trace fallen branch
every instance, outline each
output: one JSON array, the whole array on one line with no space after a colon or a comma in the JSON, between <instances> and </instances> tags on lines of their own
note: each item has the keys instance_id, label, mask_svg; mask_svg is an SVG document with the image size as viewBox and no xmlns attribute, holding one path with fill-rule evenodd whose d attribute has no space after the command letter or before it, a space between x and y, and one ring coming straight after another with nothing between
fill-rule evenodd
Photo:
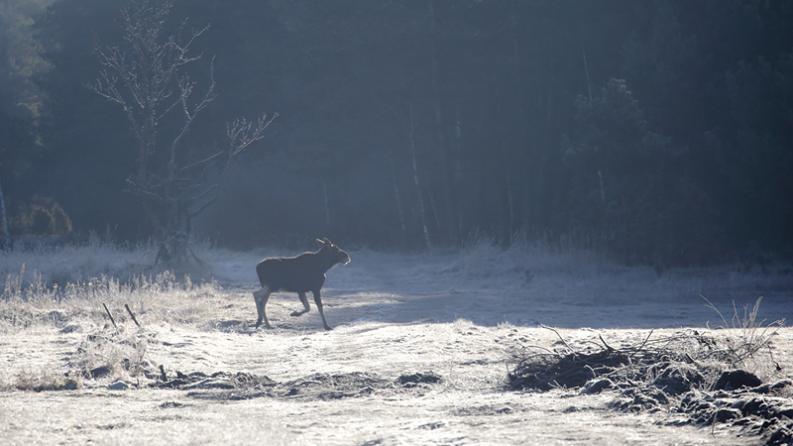
<instances>
[{"instance_id":1,"label":"fallen branch","mask_svg":"<svg viewBox=\"0 0 793 446\"><path fill-rule=\"evenodd\" d=\"M612 347L607 344L602 336L602 335L599 334L598 336L600 340L604 346L608 351L616 351Z\"/></svg>"},{"instance_id":2,"label":"fallen branch","mask_svg":"<svg viewBox=\"0 0 793 446\"><path fill-rule=\"evenodd\" d=\"M631 358L643 350L645 346L654 332L654 329L652 329L647 336L644 341L629 357L630 358Z\"/></svg>"},{"instance_id":3,"label":"fallen branch","mask_svg":"<svg viewBox=\"0 0 793 446\"><path fill-rule=\"evenodd\" d=\"M140 328L141 326L139 322L137 320L135 316L128 305L129 304L124 304L124 306L130 316L135 324Z\"/></svg>"},{"instance_id":4,"label":"fallen branch","mask_svg":"<svg viewBox=\"0 0 793 446\"><path fill-rule=\"evenodd\" d=\"M566 348L571 351L572 354L575 355L577 354L577 351L570 346L567 342L555 328L548 326L544 325L540 325L541 328L547 329L551 331L557 335L557 336Z\"/></svg>"},{"instance_id":5,"label":"fallen branch","mask_svg":"<svg viewBox=\"0 0 793 446\"><path fill-rule=\"evenodd\" d=\"M102 305L107 315L115 329L118 330L118 328L115 321L110 312L106 304L102 303Z\"/></svg>"}]
</instances>

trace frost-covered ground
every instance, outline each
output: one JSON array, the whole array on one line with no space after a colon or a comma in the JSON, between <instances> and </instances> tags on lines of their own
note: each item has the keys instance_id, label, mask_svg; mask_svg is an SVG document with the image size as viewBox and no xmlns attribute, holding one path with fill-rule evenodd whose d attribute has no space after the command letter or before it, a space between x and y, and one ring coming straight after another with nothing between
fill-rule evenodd
<instances>
[{"instance_id":1,"label":"frost-covered ground","mask_svg":"<svg viewBox=\"0 0 793 446\"><path fill-rule=\"evenodd\" d=\"M324 301L332 332L324 332L315 309L299 319L288 315L300 305L295 295L275 294L267 308L274 330L254 330L254 263L272 251L240 253L205 248L200 251L217 281L203 285L178 285L165 276L128 285L122 280L143 270L152 250L122 250L100 245L41 253L17 254L0 258L0 273L7 277L0 309L0 436L6 444L50 443L217 444L694 444L752 444L756 439L737 437L735 430L665 426L669 414L621 414L606 409L607 394L587 396L561 389L543 393L504 392L504 377L526 345L553 347L556 335L538 324L557 326L571 340L601 336L614 343L642 340L653 327L659 335L680 328L721 324L718 315L704 305L702 294L731 316L733 300L739 309L764 296L760 317L770 320L793 317L793 274L783 266L770 267L764 272L728 267L670 270L659 277L651 268L626 268L585 253L555 253L545 249L520 247L504 251L483 244L463 251L426 254L387 254L368 251L351 252L353 263L329 271ZM280 383L296 382L293 394L230 399L197 392L142 388L146 378L131 377L123 360L164 367L167 372L243 372L268 377ZM97 379L77 378L78 390L30 391L37 386L63 387L65 372L110 364L110 374ZM782 328L775 340L775 357L788 378L793 367L793 330ZM430 371L442 376L442 383L411 388L391 385L400 375ZM136 339L127 343L101 343L115 332L108 324L101 303L108 305L121 326L119 339ZM122 305L128 303L144 327L140 332L126 316ZM108 390L107 385L120 379L132 385L129 390ZM712 330L713 336L741 336L741 331ZM58 293L44 286L52 280L60 284ZM317 378L316 373L335 375L329 382ZM759 374L778 373L758 365ZM312 391L319 379L323 392Z\"/></svg>"}]
</instances>

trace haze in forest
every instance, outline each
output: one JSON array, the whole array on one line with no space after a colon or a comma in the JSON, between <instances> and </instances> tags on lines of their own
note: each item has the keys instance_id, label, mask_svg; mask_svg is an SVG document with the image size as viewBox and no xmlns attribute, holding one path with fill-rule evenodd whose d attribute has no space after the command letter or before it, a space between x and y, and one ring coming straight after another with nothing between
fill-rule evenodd
<instances>
[{"instance_id":1,"label":"haze in forest","mask_svg":"<svg viewBox=\"0 0 793 446\"><path fill-rule=\"evenodd\" d=\"M146 173L140 172L140 135L107 86L112 84L113 47L129 56L124 0L0 0L0 179L10 242L35 235L83 240L92 232L120 243L169 238L175 230L228 247L294 246L323 235L345 245L397 250L452 247L484 239L506 246L521 240L599 251L623 262L665 267L738 261L764 263L793 257L793 2L751 0L652 1L338 0L323 2L303 0L175 1L158 26L160 42L190 42L190 63L179 67L194 85L188 101L159 118ZM168 180L168 150L185 122L184 107L196 117L177 144L174 175ZM176 75L166 85L179 95L186 91ZM202 98L212 100L196 112ZM135 2L152 7L163 2Z\"/></svg>"}]
</instances>

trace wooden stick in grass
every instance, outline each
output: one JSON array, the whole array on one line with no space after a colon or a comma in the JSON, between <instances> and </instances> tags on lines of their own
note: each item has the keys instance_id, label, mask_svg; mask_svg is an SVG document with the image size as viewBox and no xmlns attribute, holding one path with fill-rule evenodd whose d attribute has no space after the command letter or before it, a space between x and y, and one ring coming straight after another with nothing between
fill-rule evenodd
<instances>
[{"instance_id":1,"label":"wooden stick in grass","mask_svg":"<svg viewBox=\"0 0 793 446\"><path fill-rule=\"evenodd\" d=\"M105 303L102 303L102 305L113 326L118 330L116 323L109 310Z\"/></svg>"},{"instance_id":2,"label":"wooden stick in grass","mask_svg":"<svg viewBox=\"0 0 793 446\"><path fill-rule=\"evenodd\" d=\"M577 354L576 350L571 347L568 343L555 328L548 326L544 325L540 325L541 328L547 329L551 331L556 334L556 335L567 349L570 350L573 355L573 356L577 356Z\"/></svg>"},{"instance_id":3,"label":"wooden stick in grass","mask_svg":"<svg viewBox=\"0 0 793 446\"><path fill-rule=\"evenodd\" d=\"M139 327L141 326L140 324L137 320L134 314L131 310L127 303L123 305L131 317L134 323Z\"/></svg>"}]
</instances>

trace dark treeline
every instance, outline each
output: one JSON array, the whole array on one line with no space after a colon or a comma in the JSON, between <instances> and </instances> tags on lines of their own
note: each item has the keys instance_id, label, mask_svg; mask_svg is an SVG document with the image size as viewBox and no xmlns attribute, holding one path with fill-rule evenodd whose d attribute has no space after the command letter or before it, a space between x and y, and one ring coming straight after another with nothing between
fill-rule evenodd
<instances>
[{"instance_id":1,"label":"dark treeline","mask_svg":"<svg viewBox=\"0 0 793 446\"><path fill-rule=\"evenodd\" d=\"M197 150L220 139L228 116L273 112L281 114L260 145L247 152L225 173L219 200L196 221L196 232L233 248L295 241L318 235L371 246L412 248L455 245L481 236L506 244L518 237L593 248L629 262L648 262L660 265L712 263L740 259L793 258L793 30L793 2L757 0L580 1L576 0L320 0L181 0L167 22L174 30L184 16L192 26L212 25L195 45L207 56L216 55L217 99L188 137ZM18 232L40 230L18 218L34 203L62 208L77 232L108 230L121 240L139 240L153 233L137 198L123 191L135 161L134 143L121 111L87 88L100 70L95 48L120 41L122 0L0 0L0 178Z\"/></svg>"}]
</instances>

